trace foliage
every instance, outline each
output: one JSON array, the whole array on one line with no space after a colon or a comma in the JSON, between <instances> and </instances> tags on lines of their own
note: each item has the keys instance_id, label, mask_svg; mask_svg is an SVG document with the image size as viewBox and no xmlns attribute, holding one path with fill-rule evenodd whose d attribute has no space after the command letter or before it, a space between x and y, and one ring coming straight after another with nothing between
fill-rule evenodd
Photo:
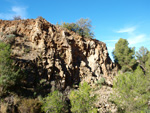
<instances>
[{"instance_id":1,"label":"foliage","mask_svg":"<svg viewBox=\"0 0 150 113\"><path fill-rule=\"evenodd\" d=\"M135 61L134 55L135 53L134 48L129 48L128 45L128 41L125 39L120 38L119 40L115 45L115 50L113 52L114 58L116 63L118 63L121 67L122 71L126 71L128 70L132 71L133 69L133 67L136 63L136 59Z\"/></svg>"},{"instance_id":2,"label":"foliage","mask_svg":"<svg viewBox=\"0 0 150 113\"><path fill-rule=\"evenodd\" d=\"M13 20L21 20L21 16L15 16L14 15Z\"/></svg>"},{"instance_id":3,"label":"foliage","mask_svg":"<svg viewBox=\"0 0 150 113\"><path fill-rule=\"evenodd\" d=\"M94 103L96 99L96 98L95 94L94 96L91 96L91 89L89 85L87 85L89 84L85 82L81 85L80 83L79 88L80 89L71 91L70 96L69 94L69 98L71 103L71 111L74 113L89 113L91 112L96 113L96 109L94 107Z\"/></svg>"},{"instance_id":4,"label":"foliage","mask_svg":"<svg viewBox=\"0 0 150 113\"><path fill-rule=\"evenodd\" d=\"M18 108L21 113L40 113L41 111L41 103L36 99L24 99L26 98L22 99L21 103L20 103Z\"/></svg>"},{"instance_id":5,"label":"foliage","mask_svg":"<svg viewBox=\"0 0 150 113\"><path fill-rule=\"evenodd\" d=\"M145 69L145 65L147 64L145 64L148 59L148 53L149 53L148 49L143 46L139 49L140 50L136 52L136 56L139 63L143 70L146 71Z\"/></svg>"},{"instance_id":6,"label":"foliage","mask_svg":"<svg viewBox=\"0 0 150 113\"><path fill-rule=\"evenodd\" d=\"M62 93L59 92L59 91L55 91L53 92L48 94L48 96L43 99L43 101L42 110L47 113L52 113L50 112L59 113L63 112L63 113L67 112L67 106L65 101L64 101Z\"/></svg>"},{"instance_id":7,"label":"foliage","mask_svg":"<svg viewBox=\"0 0 150 113\"><path fill-rule=\"evenodd\" d=\"M18 79L22 76L19 76L19 74L20 70L18 69L12 64L13 62L10 57L11 53L10 45L8 44L6 44L2 42L0 42L0 86L3 90L4 91L8 90L8 88L13 86L17 84L19 80Z\"/></svg>"},{"instance_id":8,"label":"foliage","mask_svg":"<svg viewBox=\"0 0 150 113\"><path fill-rule=\"evenodd\" d=\"M77 32L79 28L79 26L77 24L73 23L65 23L65 22L61 25L65 28L66 28L71 31Z\"/></svg>"},{"instance_id":9,"label":"foliage","mask_svg":"<svg viewBox=\"0 0 150 113\"><path fill-rule=\"evenodd\" d=\"M80 36L89 38L93 38L94 34L91 29L92 28L91 21L88 19L84 19L83 18L79 19L76 23L63 23L61 26L68 29L68 30L73 31L79 34Z\"/></svg>"},{"instance_id":10,"label":"foliage","mask_svg":"<svg viewBox=\"0 0 150 113\"><path fill-rule=\"evenodd\" d=\"M97 80L97 85L99 85L100 89L102 85L105 84L105 78L103 77L98 81Z\"/></svg>"},{"instance_id":11,"label":"foliage","mask_svg":"<svg viewBox=\"0 0 150 113\"><path fill-rule=\"evenodd\" d=\"M148 76L144 76L144 74L140 67L139 67L134 71L136 72L130 73L132 72L127 72L116 77L116 81L114 81L113 88L114 93L113 91L112 99L116 105L117 105L120 110L128 113L134 112L136 113L144 110L148 108L148 104L150 92L148 88L149 88L149 81L147 79Z\"/></svg>"},{"instance_id":12,"label":"foliage","mask_svg":"<svg viewBox=\"0 0 150 113\"><path fill-rule=\"evenodd\" d=\"M13 34L9 34L7 35L6 36L7 41L10 45L11 44L15 42L15 37L17 36Z\"/></svg>"},{"instance_id":13,"label":"foliage","mask_svg":"<svg viewBox=\"0 0 150 113\"><path fill-rule=\"evenodd\" d=\"M147 54L148 58L146 62L146 71L147 75L149 75L150 77L150 51L148 55Z\"/></svg>"},{"instance_id":14,"label":"foliage","mask_svg":"<svg viewBox=\"0 0 150 113\"><path fill-rule=\"evenodd\" d=\"M93 38L93 34L94 35L92 31L91 30L92 25L91 24L91 20L87 19L84 19L83 18L79 19L76 23L79 27L80 29L78 31L79 35L83 36L81 37Z\"/></svg>"}]
</instances>

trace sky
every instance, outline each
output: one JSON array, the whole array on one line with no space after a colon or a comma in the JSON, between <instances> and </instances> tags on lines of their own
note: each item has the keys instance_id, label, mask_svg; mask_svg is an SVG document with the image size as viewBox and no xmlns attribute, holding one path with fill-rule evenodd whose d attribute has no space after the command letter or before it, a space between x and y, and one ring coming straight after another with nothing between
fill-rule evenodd
<instances>
[{"instance_id":1,"label":"sky","mask_svg":"<svg viewBox=\"0 0 150 113\"><path fill-rule=\"evenodd\" d=\"M70 23L75 22L81 18L88 18L93 22L91 23L93 27L92 29L95 35L94 38L105 43L106 43L110 57L113 59L112 54L112 52L115 47L115 43L121 38L127 39L129 43L129 47L134 47L137 52L141 46L147 47L149 51L150 49L150 0L0 0L0 19L9 20L13 19L14 16L21 16L22 19L32 18L33 19L38 18L36 17L41 16L51 23L54 24L63 22L67 22Z\"/></svg>"}]
</instances>

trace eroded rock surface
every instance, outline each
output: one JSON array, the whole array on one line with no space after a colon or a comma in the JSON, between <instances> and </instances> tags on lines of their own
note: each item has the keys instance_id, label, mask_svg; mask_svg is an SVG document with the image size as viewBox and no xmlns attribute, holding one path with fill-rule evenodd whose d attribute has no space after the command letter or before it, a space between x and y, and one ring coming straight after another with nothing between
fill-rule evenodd
<instances>
[{"instance_id":1,"label":"eroded rock surface","mask_svg":"<svg viewBox=\"0 0 150 113\"><path fill-rule=\"evenodd\" d=\"M55 26L45 20L46 19L38 18L37 19L17 20L12 21L0 20L0 39L6 42L11 43L12 47L12 56L15 60L17 65L21 67L27 69L25 70L33 72L29 74L29 81L35 81L43 79L47 81L56 81L55 86L64 89L68 86L79 84L79 82L86 81L91 84L92 84L96 81L100 80L101 77L104 77L108 85L112 85L113 76L117 73L115 64L111 60L108 53L107 49L106 44L100 41L94 39L84 38L75 33L63 28Z\"/></svg>"}]
</instances>

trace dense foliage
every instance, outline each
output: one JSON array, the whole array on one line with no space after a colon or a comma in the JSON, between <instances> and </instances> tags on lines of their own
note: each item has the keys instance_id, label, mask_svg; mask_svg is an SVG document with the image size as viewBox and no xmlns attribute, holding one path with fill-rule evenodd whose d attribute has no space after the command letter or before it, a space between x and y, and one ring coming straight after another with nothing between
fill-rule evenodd
<instances>
[{"instance_id":1,"label":"dense foliage","mask_svg":"<svg viewBox=\"0 0 150 113\"><path fill-rule=\"evenodd\" d=\"M119 40L115 45L115 50L113 52L115 62L117 63L121 66L121 70L124 72L129 70L132 71L133 69L134 64L135 66L136 61L134 57L135 52L134 49L135 48L132 48L128 47L128 41L125 39L120 38Z\"/></svg>"},{"instance_id":2,"label":"dense foliage","mask_svg":"<svg viewBox=\"0 0 150 113\"><path fill-rule=\"evenodd\" d=\"M137 62L139 62L140 65L143 70L146 71L146 62L148 59L148 53L149 53L148 49L143 46L139 49L140 50L136 52Z\"/></svg>"},{"instance_id":3,"label":"dense foliage","mask_svg":"<svg viewBox=\"0 0 150 113\"><path fill-rule=\"evenodd\" d=\"M128 43L127 40L121 38L116 44L115 46L115 50L113 52L115 60L116 64L117 63L121 66L121 70L122 70L116 78L113 85L113 92L111 100L116 104L118 108L118 112L124 112L129 113L127 112L135 113L133 112L137 113L141 112L144 113L150 111L149 109L150 93L150 70L150 54L147 48L143 47L142 47L135 53L133 47L132 49L128 47ZM137 61L138 65L136 70L133 70L133 67ZM136 55L136 59L135 60L134 55Z\"/></svg>"},{"instance_id":4,"label":"dense foliage","mask_svg":"<svg viewBox=\"0 0 150 113\"><path fill-rule=\"evenodd\" d=\"M73 31L79 34L80 36L88 38L93 38L94 34L91 28L92 28L91 21L88 19L84 19L83 18L79 19L76 23L64 23L66 22L62 23L62 25L61 26L68 29L68 30Z\"/></svg>"},{"instance_id":5,"label":"dense foliage","mask_svg":"<svg viewBox=\"0 0 150 113\"><path fill-rule=\"evenodd\" d=\"M11 90L12 87L18 84L19 84L21 76L19 73L21 71L18 69L13 64L13 60L11 58L11 52L10 45L3 42L0 42L0 87L3 93L4 92L10 90Z\"/></svg>"},{"instance_id":6,"label":"dense foliage","mask_svg":"<svg viewBox=\"0 0 150 113\"><path fill-rule=\"evenodd\" d=\"M44 112L49 113L62 113L63 111L63 113L67 112L68 106L67 108L67 103L65 101L63 97L63 94L62 93L58 91L54 91L54 92L48 94L48 96L44 98L43 104L42 108Z\"/></svg>"},{"instance_id":7,"label":"dense foliage","mask_svg":"<svg viewBox=\"0 0 150 113\"><path fill-rule=\"evenodd\" d=\"M146 72L150 77L150 51L148 55L147 54L148 58L145 64L146 66Z\"/></svg>"},{"instance_id":8,"label":"dense foliage","mask_svg":"<svg viewBox=\"0 0 150 113\"><path fill-rule=\"evenodd\" d=\"M79 89L77 90L75 90L71 91L69 98L70 98L71 106L71 111L74 113L95 113L97 112L94 106L94 102L96 101L96 97L94 94L92 97L91 93L91 89L89 85L85 82L84 83L79 85Z\"/></svg>"},{"instance_id":9,"label":"dense foliage","mask_svg":"<svg viewBox=\"0 0 150 113\"><path fill-rule=\"evenodd\" d=\"M148 76L144 76L144 74L141 68L139 67L134 71L136 72L127 72L122 74L118 74L120 75L116 77L116 81L114 81L113 88L114 88L113 97L112 95L113 100L120 110L128 113L134 112L136 113L147 110L148 108L148 104L150 93L149 89L150 84L149 83Z\"/></svg>"}]
</instances>

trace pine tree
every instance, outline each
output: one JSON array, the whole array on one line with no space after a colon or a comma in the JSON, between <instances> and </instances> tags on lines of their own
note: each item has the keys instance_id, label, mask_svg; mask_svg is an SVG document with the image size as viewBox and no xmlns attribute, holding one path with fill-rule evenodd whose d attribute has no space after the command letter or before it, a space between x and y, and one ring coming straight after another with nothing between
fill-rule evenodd
<instances>
[{"instance_id":1,"label":"pine tree","mask_svg":"<svg viewBox=\"0 0 150 113\"><path fill-rule=\"evenodd\" d=\"M135 113L144 113L147 109L148 111L148 104L150 92L149 89L150 85L149 83L148 76L144 76L144 74L141 68L139 67L134 71L136 72L128 72L121 74L120 73L118 77L117 75L113 85L113 91L112 98L111 98L113 101L117 106L119 111L118 112Z\"/></svg>"},{"instance_id":2,"label":"pine tree","mask_svg":"<svg viewBox=\"0 0 150 113\"><path fill-rule=\"evenodd\" d=\"M137 60L138 61L141 68L145 71L146 71L146 67L145 69L146 64L145 64L148 59L148 53L149 53L148 49L143 46L139 49L140 50L136 52L136 56Z\"/></svg>"},{"instance_id":3,"label":"pine tree","mask_svg":"<svg viewBox=\"0 0 150 113\"><path fill-rule=\"evenodd\" d=\"M119 40L115 45L115 50L113 52L114 58L116 63L117 63L121 66L121 70L124 71L130 70L131 72L133 69L133 67L136 63L136 59L135 61L134 55L135 53L134 48L129 48L128 45L128 41L125 39L120 38Z\"/></svg>"},{"instance_id":4,"label":"pine tree","mask_svg":"<svg viewBox=\"0 0 150 113\"><path fill-rule=\"evenodd\" d=\"M94 107L94 103L96 100L96 96L94 95L95 96L91 96L91 89L89 85L87 84L89 83L84 82L84 83L79 85L79 89L77 90L72 90L69 97L71 104L71 111L74 113L97 113L95 108Z\"/></svg>"},{"instance_id":5,"label":"pine tree","mask_svg":"<svg viewBox=\"0 0 150 113\"><path fill-rule=\"evenodd\" d=\"M11 52L10 45L3 42L0 42L0 86L3 92L7 91L17 84L19 84L17 83L21 80L19 80L21 76L19 74L20 70L18 69L14 66L13 65L13 60L11 58Z\"/></svg>"}]
</instances>

